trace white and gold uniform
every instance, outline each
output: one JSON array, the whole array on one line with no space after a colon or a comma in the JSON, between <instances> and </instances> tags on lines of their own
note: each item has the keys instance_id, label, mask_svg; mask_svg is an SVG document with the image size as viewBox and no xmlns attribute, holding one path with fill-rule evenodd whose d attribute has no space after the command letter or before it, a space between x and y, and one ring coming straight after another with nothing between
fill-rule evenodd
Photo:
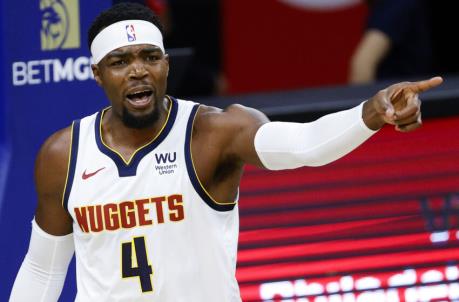
<instances>
[{"instance_id":1,"label":"white and gold uniform","mask_svg":"<svg viewBox=\"0 0 459 302\"><path fill-rule=\"evenodd\" d=\"M238 208L236 203L220 204L212 199L201 185L194 170L190 149L192 128L198 105L192 102L169 98L170 104L167 121L157 137L141 148L126 163L119 154L104 143L101 134L101 120L105 110L73 123L69 170L63 202L74 221L73 226L77 271L77 301L130 301L185 301L208 302L241 301L235 275L238 232Z\"/></svg>"}]
</instances>

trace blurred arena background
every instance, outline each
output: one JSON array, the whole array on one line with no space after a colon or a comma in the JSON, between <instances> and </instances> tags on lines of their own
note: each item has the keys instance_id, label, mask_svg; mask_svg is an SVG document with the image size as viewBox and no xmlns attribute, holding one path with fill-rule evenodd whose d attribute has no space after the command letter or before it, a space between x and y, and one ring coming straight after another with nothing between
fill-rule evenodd
<instances>
[{"instance_id":1,"label":"blurred arena background","mask_svg":"<svg viewBox=\"0 0 459 302\"><path fill-rule=\"evenodd\" d=\"M388 301L459 301L459 76L459 50L453 41L459 32L456 1L430 1L429 6L433 61L431 72L406 78L410 80L439 74L446 80L440 88L423 95L424 128L405 136L387 127L353 153L328 166L270 173L249 166L241 186L240 207L240 233L237 276L243 301L313 301L317 302ZM357 0L203 0L145 1L159 12L166 24L166 46L171 54L170 94L221 107L236 102L262 110L274 120L310 121L324 114L356 105L388 84L405 78L394 78L362 85L346 85L350 59L362 34L368 12L364 3ZM92 19L113 1L41 0L27 5L18 1L2 1L0 5L0 67L0 230L1 234L0 255L0 301L6 301L18 269L27 249L36 199L33 184L33 167L38 148L49 135L72 121L107 106L105 96L92 79L86 33ZM69 271L61 301L72 301L76 291L73 265Z\"/></svg>"}]
</instances>

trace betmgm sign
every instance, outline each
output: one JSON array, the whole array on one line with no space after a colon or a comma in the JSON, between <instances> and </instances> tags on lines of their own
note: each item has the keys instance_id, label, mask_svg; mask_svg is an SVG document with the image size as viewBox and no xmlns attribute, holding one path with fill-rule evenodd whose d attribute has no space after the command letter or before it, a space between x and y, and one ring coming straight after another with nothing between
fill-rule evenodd
<instances>
[{"instance_id":1,"label":"betmgm sign","mask_svg":"<svg viewBox=\"0 0 459 302\"><path fill-rule=\"evenodd\" d=\"M41 17L40 35L40 42L41 51L49 53L58 52L65 53L66 50L77 49L81 47L80 25L79 0L41 0L39 6ZM85 81L93 78L91 68L92 58L85 56L78 57L68 57L64 59L56 58L50 58L22 61L16 61L12 63L12 82L14 86L37 85L55 83L63 81Z\"/></svg>"}]
</instances>

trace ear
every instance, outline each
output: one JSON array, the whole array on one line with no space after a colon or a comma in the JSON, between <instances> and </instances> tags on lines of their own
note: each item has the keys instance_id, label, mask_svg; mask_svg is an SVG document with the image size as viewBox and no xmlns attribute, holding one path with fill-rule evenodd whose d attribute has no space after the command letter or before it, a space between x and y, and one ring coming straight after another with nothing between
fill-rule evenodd
<instances>
[{"instance_id":1,"label":"ear","mask_svg":"<svg viewBox=\"0 0 459 302\"><path fill-rule=\"evenodd\" d=\"M91 67L94 77L94 78L96 82L99 86L102 86L102 80L101 82L100 71L101 73L99 66L96 64L92 64Z\"/></svg>"},{"instance_id":2,"label":"ear","mask_svg":"<svg viewBox=\"0 0 459 302\"><path fill-rule=\"evenodd\" d=\"M167 76L168 76L169 70L169 55L167 54L165 54L164 57L166 65L167 70L166 75Z\"/></svg>"}]
</instances>

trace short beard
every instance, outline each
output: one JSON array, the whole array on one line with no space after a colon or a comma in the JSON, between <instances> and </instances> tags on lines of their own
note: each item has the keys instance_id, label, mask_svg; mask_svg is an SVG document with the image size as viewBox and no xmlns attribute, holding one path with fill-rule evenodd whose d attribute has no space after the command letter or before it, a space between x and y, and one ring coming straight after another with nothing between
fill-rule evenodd
<instances>
[{"instance_id":1,"label":"short beard","mask_svg":"<svg viewBox=\"0 0 459 302\"><path fill-rule=\"evenodd\" d=\"M152 125L159 120L159 110L154 110L150 113L147 115L139 117L137 117L133 115L125 108L123 108L122 119L124 125L129 128L140 129L142 129Z\"/></svg>"}]
</instances>

